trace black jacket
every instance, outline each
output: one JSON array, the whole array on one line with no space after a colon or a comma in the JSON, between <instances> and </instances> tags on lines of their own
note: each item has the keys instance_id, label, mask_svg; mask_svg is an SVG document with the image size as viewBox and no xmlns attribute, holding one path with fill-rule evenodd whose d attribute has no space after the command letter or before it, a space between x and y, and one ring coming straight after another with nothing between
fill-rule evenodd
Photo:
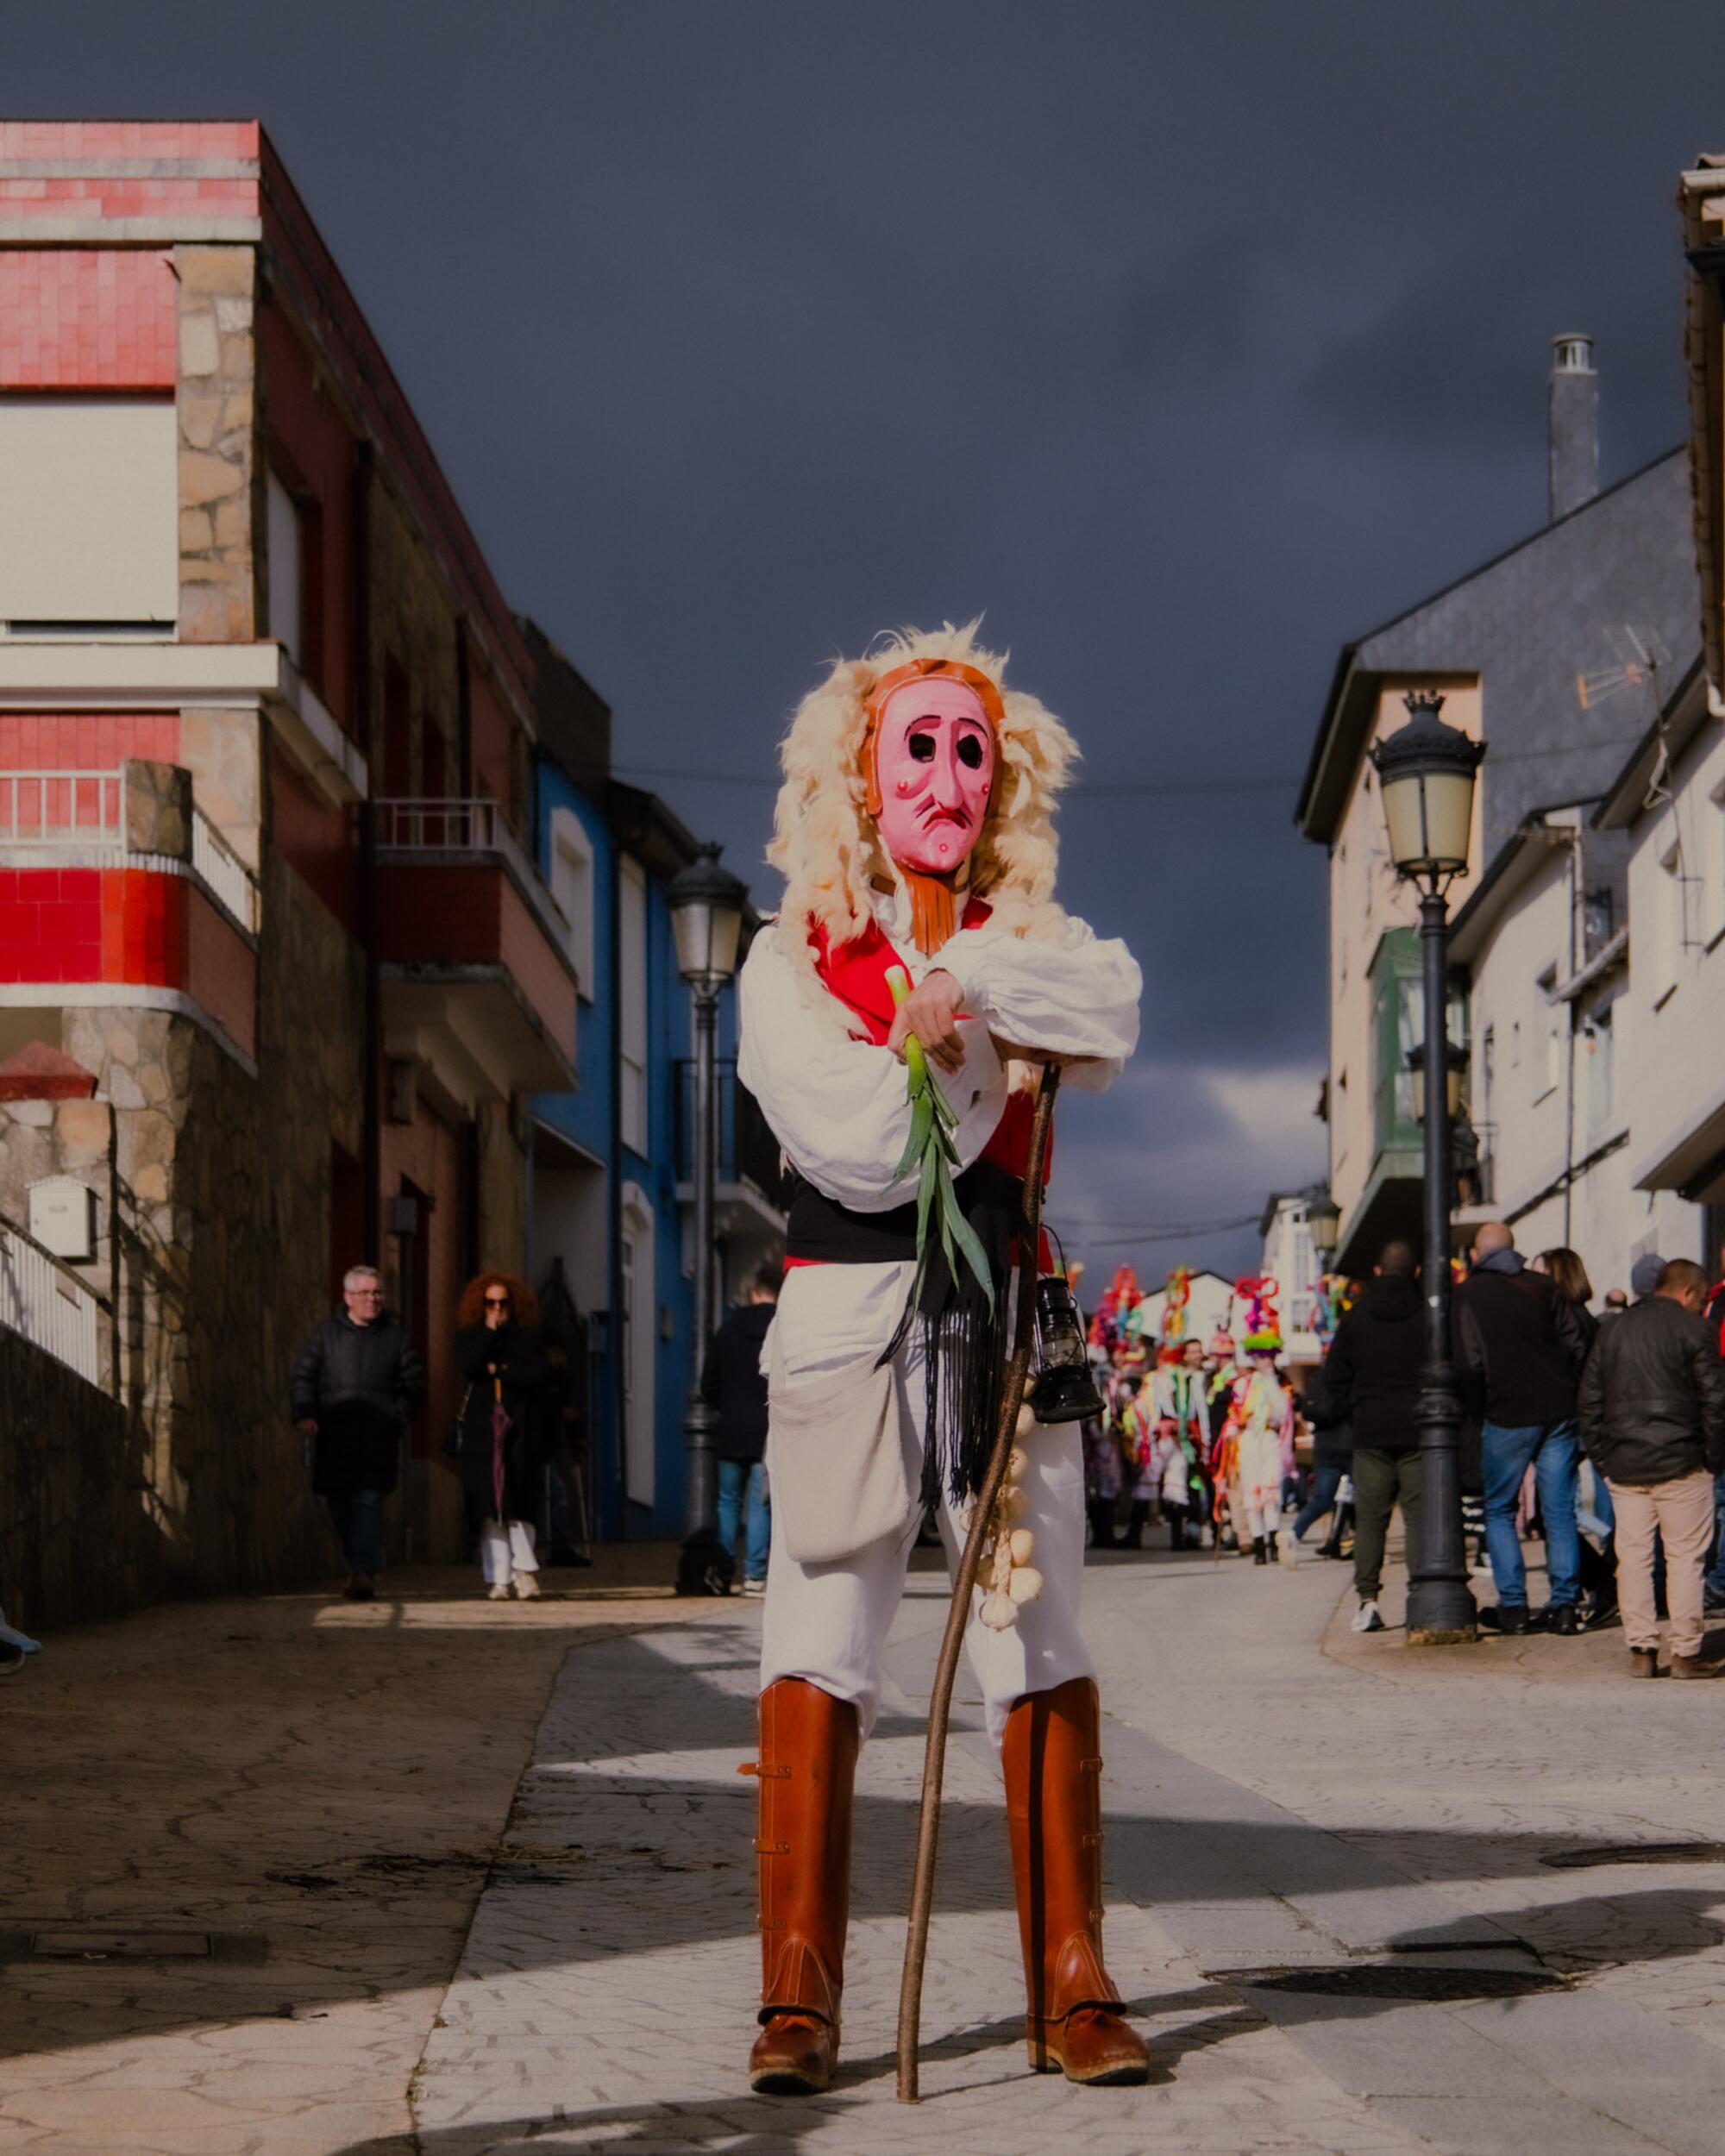
<instances>
[{"instance_id":1,"label":"black jacket","mask_svg":"<svg viewBox=\"0 0 1725 2156\"><path fill-rule=\"evenodd\" d=\"M323 1495L363 1489L392 1490L397 1482L400 1432L411 1420L426 1388L423 1363L403 1328L387 1317L360 1327L342 1312L317 1326L296 1359L291 1379L292 1420L317 1421L313 1469L313 1490Z\"/></svg>"},{"instance_id":2,"label":"black jacket","mask_svg":"<svg viewBox=\"0 0 1725 2156\"><path fill-rule=\"evenodd\" d=\"M1417 1282L1411 1275L1376 1275L1367 1282L1362 1300L1341 1316L1323 1369L1331 1408L1351 1419L1355 1445L1394 1452L1410 1451L1420 1443L1414 1408L1426 1356L1422 1305Z\"/></svg>"},{"instance_id":3,"label":"black jacket","mask_svg":"<svg viewBox=\"0 0 1725 2156\"><path fill-rule=\"evenodd\" d=\"M1473 1270L1455 1291L1452 1303L1452 1355L1461 1378L1465 1400L1496 1426L1509 1428L1546 1426L1573 1419L1577 1410L1577 1386L1586 1352L1586 1336L1576 1307L1546 1274L1502 1269L1489 1261Z\"/></svg>"},{"instance_id":4,"label":"black jacket","mask_svg":"<svg viewBox=\"0 0 1725 2156\"><path fill-rule=\"evenodd\" d=\"M762 1459L768 1427L767 1381L759 1363L763 1339L776 1312L773 1302L748 1304L731 1310L710 1344L702 1372L702 1399L719 1411L715 1455L721 1459L753 1463Z\"/></svg>"},{"instance_id":5,"label":"black jacket","mask_svg":"<svg viewBox=\"0 0 1725 2156\"><path fill-rule=\"evenodd\" d=\"M1653 1295L1602 1328L1582 1377L1579 1414L1584 1447L1592 1463L1611 1481L1631 1484L1663 1483L1705 1468L1716 1473L1725 1467L1725 1367L1712 1326L1668 1296Z\"/></svg>"},{"instance_id":6,"label":"black jacket","mask_svg":"<svg viewBox=\"0 0 1725 2156\"><path fill-rule=\"evenodd\" d=\"M543 1492L543 1473L555 1445L560 1412L558 1379L545 1357L538 1332L511 1325L493 1329L482 1325L460 1330L455 1336L455 1358L462 1388L461 1470L464 1489L478 1518L532 1520L537 1517ZM499 1447L493 1430L493 1409L499 1398L509 1422ZM496 1491L499 1470L504 1487L500 1510Z\"/></svg>"}]
</instances>

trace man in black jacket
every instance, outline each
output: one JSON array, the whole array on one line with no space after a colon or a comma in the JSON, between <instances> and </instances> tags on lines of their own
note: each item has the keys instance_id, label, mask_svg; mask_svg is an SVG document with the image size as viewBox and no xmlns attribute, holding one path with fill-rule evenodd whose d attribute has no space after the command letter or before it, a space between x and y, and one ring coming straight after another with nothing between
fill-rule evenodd
<instances>
[{"instance_id":1,"label":"man in black jacket","mask_svg":"<svg viewBox=\"0 0 1725 2156\"><path fill-rule=\"evenodd\" d=\"M1331 1412L1352 1421L1356 1516L1354 1552L1355 1584L1359 1603L1352 1627L1363 1633L1383 1628L1378 1605L1385 1541L1394 1506L1400 1501L1408 1542L1415 1534L1421 1494L1421 1463L1415 1406L1425 1353L1423 1321L1413 1252L1405 1240L1385 1244L1361 1300L1341 1317L1326 1359L1324 1374Z\"/></svg>"},{"instance_id":2,"label":"man in black jacket","mask_svg":"<svg viewBox=\"0 0 1725 2156\"><path fill-rule=\"evenodd\" d=\"M1701 1266L1681 1258L1665 1263L1653 1293L1600 1332L1579 1388L1581 1426L1589 1457L1607 1479L1615 1509L1619 1594L1635 1676L1656 1677L1658 1636L1653 1583L1653 1545L1656 1531L1664 1540L1673 1677L1712 1677L1725 1672L1725 1662L1703 1658L1703 1572L1712 1530L1714 1474L1725 1466L1725 1373L1716 1332L1701 1317L1708 1288Z\"/></svg>"},{"instance_id":3,"label":"man in black jacket","mask_svg":"<svg viewBox=\"0 0 1725 2156\"><path fill-rule=\"evenodd\" d=\"M739 1522L747 1498L743 1594L753 1597L764 1594L769 1551L770 1520L765 1489L764 1450L768 1427L767 1381L761 1366L762 1344L776 1309L782 1267L767 1262L754 1274L750 1302L730 1312L711 1342L702 1373L702 1397L719 1413L715 1449L718 1472L718 1537L728 1562L734 1559Z\"/></svg>"},{"instance_id":4,"label":"man in black jacket","mask_svg":"<svg viewBox=\"0 0 1725 2156\"><path fill-rule=\"evenodd\" d=\"M1471 1273L1452 1297L1452 1353L1471 1405L1483 1409L1482 1455L1488 1549L1499 1603L1481 1612L1481 1624L1506 1633L1521 1634L1531 1629L1524 1562L1515 1521L1519 1493L1530 1464L1534 1470L1546 1540L1549 1629L1569 1637L1579 1633L1580 1555L1576 1507L1579 1459L1575 1394L1587 1343L1576 1309L1549 1275L1527 1269L1508 1225L1492 1221L1477 1229Z\"/></svg>"},{"instance_id":5,"label":"man in black jacket","mask_svg":"<svg viewBox=\"0 0 1725 2156\"><path fill-rule=\"evenodd\" d=\"M382 1280L373 1267L351 1267L342 1281L344 1311L318 1325L296 1359L291 1382L291 1413L301 1433L314 1441L313 1489L326 1500L350 1570L346 1595L349 1600L372 1600L382 1556L382 1514L385 1499L397 1482L401 1432L411 1420L426 1388L423 1364L402 1326L384 1314Z\"/></svg>"}]
</instances>

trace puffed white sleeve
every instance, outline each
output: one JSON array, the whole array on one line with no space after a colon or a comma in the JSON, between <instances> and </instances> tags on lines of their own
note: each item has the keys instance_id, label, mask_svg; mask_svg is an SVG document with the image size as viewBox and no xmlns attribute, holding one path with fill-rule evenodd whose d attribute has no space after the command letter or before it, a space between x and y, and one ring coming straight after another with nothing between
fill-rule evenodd
<instances>
[{"instance_id":1,"label":"puffed white sleeve","mask_svg":"<svg viewBox=\"0 0 1725 2156\"><path fill-rule=\"evenodd\" d=\"M906 1066L887 1049L852 1038L818 1006L779 948L775 927L756 936L739 979L739 1079L756 1098L781 1145L799 1173L833 1201L862 1213L886 1210L915 1197L915 1175L892 1180L911 1131ZM981 1016L960 1021L966 1056L958 1074L937 1077L958 1119L952 1138L962 1166L975 1160L1000 1121L1006 1099L1005 1075Z\"/></svg>"},{"instance_id":2,"label":"puffed white sleeve","mask_svg":"<svg viewBox=\"0 0 1725 2156\"><path fill-rule=\"evenodd\" d=\"M1118 1076L1138 1044L1142 977L1139 967L1120 939L1099 939L1086 922L1069 916L1062 939L1036 941L986 925L954 936L932 962L958 979L967 1009L986 1017L992 1032L1003 1040L1082 1060L1069 1066L1064 1082L1085 1090L1102 1091Z\"/></svg>"}]
</instances>

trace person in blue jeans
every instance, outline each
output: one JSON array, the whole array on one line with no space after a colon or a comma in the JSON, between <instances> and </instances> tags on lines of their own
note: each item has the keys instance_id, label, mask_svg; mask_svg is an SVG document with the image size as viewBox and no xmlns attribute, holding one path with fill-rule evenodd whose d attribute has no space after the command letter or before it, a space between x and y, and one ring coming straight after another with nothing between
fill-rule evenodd
<instances>
[{"instance_id":1,"label":"person in blue jeans","mask_svg":"<svg viewBox=\"0 0 1725 2156\"><path fill-rule=\"evenodd\" d=\"M1488 1550L1498 1602L1481 1613L1481 1624L1501 1633L1521 1635L1532 1628L1525 1564L1515 1521L1519 1493L1529 1467L1534 1471L1546 1537L1549 1597L1544 1619L1551 1630L1566 1637L1580 1633L1580 1552L1576 1507L1580 1451L1577 1390L1588 1344L1573 1305L1548 1275L1527 1268L1506 1223L1484 1223L1476 1236L1470 1274L1452 1298L1452 1353L1465 1390L1483 1413L1482 1456Z\"/></svg>"},{"instance_id":2,"label":"person in blue jeans","mask_svg":"<svg viewBox=\"0 0 1725 2156\"><path fill-rule=\"evenodd\" d=\"M763 1343L775 1313L782 1268L770 1262L759 1267L753 1277L749 1303L730 1311L711 1343L703 1369L701 1395L719 1416L715 1444L718 1473L717 1536L728 1560L733 1561L740 1525L745 1531L743 1592L750 1596L764 1594L770 1544L770 1520L763 1458L768 1424L767 1388L762 1362Z\"/></svg>"}]
</instances>

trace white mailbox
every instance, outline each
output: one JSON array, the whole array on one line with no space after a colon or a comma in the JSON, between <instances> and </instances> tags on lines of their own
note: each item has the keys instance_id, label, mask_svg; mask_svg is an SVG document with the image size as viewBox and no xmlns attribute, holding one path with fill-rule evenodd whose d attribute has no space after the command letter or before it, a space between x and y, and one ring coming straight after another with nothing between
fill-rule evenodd
<instances>
[{"instance_id":1,"label":"white mailbox","mask_svg":"<svg viewBox=\"0 0 1725 2156\"><path fill-rule=\"evenodd\" d=\"M91 1187L71 1176L56 1176L36 1181L28 1190L29 1232L34 1239L55 1255L74 1263L88 1263L95 1257L96 1194Z\"/></svg>"}]
</instances>

